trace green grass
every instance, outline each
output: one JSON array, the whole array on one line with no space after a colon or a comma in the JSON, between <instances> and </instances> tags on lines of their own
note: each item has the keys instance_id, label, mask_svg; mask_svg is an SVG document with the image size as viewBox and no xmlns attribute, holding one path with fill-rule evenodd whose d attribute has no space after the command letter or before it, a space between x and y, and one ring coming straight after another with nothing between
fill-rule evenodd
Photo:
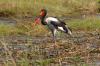
<instances>
[{"instance_id":1,"label":"green grass","mask_svg":"<svg viewBox=\"0 0 100 66\"><path fill-rule=\"evenodd\" d=\"M39 25L31 25L34 23L30 22L27 22L27 21L23 23L19 22L16 26L11 26L8 24L4 25L6 24L0 24L0 35L27 35L36 36L40 36L45 35L45 36L49 34L49 32L47 26ZM95 17L87 17L89 18L81 19L73 19L68 22L66 22L68 26L73 30L71 31L94 31L98 30L99 32L100 26L100 19Z\"/></svg>"},{"instance_id":2,"label":"green grass","mask_svg":"<svg viewBox=\"0 0 100 66\"><path fill-rule=\"evenodd\" d=\"M9 26L11 25L0 24L0 35L6 35L12 33L13 31L17 31L17 29L13 27Z\"/></svg>"},{"instance_id":3,"label":"green grass","mask_svg":"<svg viewBox=\"0 0 100 66\"><path fill-rule=\"evenodd\" d=\"M62 8L61 4L60 6L61 0L57 0L53 1L49 0L48 1L40 0L41 1L37 0L39 1L31 0L0 0L0 12L2 16L9 16L7 15L13 16L17 15L18 16L22 16L20 17L25 16L31 16L29 15L33 16L36 15L39 11L40 9L45 8L51 11L54 10L55 10L55 13L63 10L59 8Z\"/></svg>"},{"instance_id":4,"label":"green grass","mask_svg":"<svg viewBox=\"0 0 100 66\"><path fill-rule=\"evenodd\" d=\"M40 36L45 35L49 32L48 31L45 27L46 26L41 25L38 25L32 26L32 22L25 22L27 23L23 22L25 23L21 22L23 23L19 23L15 26L13 26L9 24L5 24L1 23L0 26L0 36L4 36L15 35L27 35L31 36L29 35L34 36Z\"/></svg>"},{"instance_id":5,"label":"green grass","mask_svg":"<svg viewBox=\"0 0 100 66\"><path fill-rule=\"evenodd\" d=\"M35 16L39 13L40 9L45 8L48 10L49 14L49 15L54 16L56 13L56 16L60 16L67 15L76 14L80 13L78 14L87 13L85 14L90 13L95 13L97 9L97 1L93 0L84 0L86 1L80 0L64 0L66 1L58 0L53 0L55 1L47 0L0 0L0 16L9 16L7 17L12 16L16 16L20 17L27 16Z\"/></svg>"},{"instance_id":6,"label":"green grass","mask_svg":"<svg viewBox=\"0 0 100 66\"><path fill-rule=\"evenodd\" d=\"M18 35L25 34L25 32L24 34L25 30L15 27L17 26L12 26L8 24L0 24L0 36L5 36L14 35Z\"/></svg>"},{"instance_id":7,"label":"green grass","mask_svg":"<svg viewBox=\"0 0 100 66\"><path fill-rule=\"evenodd\" d=\"M72 29L72 30L76 30L87 31L92 31L99 30L100 28L100 19L99 18L91 17L90 18L82 19L75 19L71 20L68 24Z\"/></svg>"},{"instance_id":8,"label":"green grass","mask_svg":"<svg viewBox=\"0 0 100 66\"><path fill-rule=\"evenodd\" d=\"M0 0L0 16L13 17L17 17L30 16L34 17L32 16L37 16L39 13L40 9L45 8L47 9L49 13L47 14L50 16L55 16L55 15L59 17L64 16L73 15L71 14L75 15L79 15L85 13L85 14L96 13L97 7L98 7L96 2L100 0L84 0L86 1L80 0L63 0L65 1L59 0L53 0L55 1L49 0ZM29 21L22 23L23 22L19 22L16 27L13 27L9 25L0 24L0 35L14 35L12 34L18 35L22 34L27 35L31 35L36 36L41 35L48 34L48 30L46 29L45 28L45 27L41 25L37 26L32 26L32 22L28 22ZM85 19L74 19L69 22L68 25L69 26L73 29L71 30L95 30L100 28L99 23L100 25L100 19L96 18L87 18Z\"/></svg>"},{"instance_id":9,"label":"green grass","mask_svg":"<svg viewBox=\"0 0 100 66\"><path fill-rule=\"evenodd\" d=\"M53 59L46 59L44 60L39 60L38 62L38 59L35 63L40 66L48 66L52 60Z\"/></svg>"}]
</instances>

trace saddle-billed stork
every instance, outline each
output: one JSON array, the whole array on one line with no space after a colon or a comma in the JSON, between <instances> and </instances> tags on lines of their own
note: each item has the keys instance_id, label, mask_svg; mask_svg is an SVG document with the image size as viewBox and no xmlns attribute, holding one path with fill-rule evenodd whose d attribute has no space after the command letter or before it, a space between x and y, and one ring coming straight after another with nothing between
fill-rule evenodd
<instances>
[{"instance_id":1,"label":"saddle-billed stork","mask_svg":"<svg viewBox=\"0 0 100 66\"><path fill-rule=\"evenodd\" d=\"M56 38L56 33L57 31L61 31L67 34L72 35L72 32L68 26L67 28L67 26L64 22L60 20L55 17L46 17L47 13L47 10L45 9L41 9L40 14L35 20L35 22L36 24L40 22L44 25L47 25L51 31L53 36L53 39L55 42Z\"/></svg>"}]
</instances>

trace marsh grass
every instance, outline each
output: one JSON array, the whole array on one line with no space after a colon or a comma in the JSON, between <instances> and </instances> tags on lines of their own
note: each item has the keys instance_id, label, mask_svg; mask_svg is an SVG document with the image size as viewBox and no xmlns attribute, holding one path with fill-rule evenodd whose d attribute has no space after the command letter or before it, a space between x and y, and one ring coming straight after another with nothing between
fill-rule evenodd
<instances>
[{"instance_id":1,"label":"marsh grass","mask_svg":"<svg viewBox=\"0 0 100 66\"><path fill-rule=\"evenodd\" d=\"M82 2L83 0L63 0L65 1L59 0L53 0L55 1L49 0L0 0L0 16L9 17L11 16L16 17L30 16L34 16L38 15L39 12L41 8L45 8L47 9L49 13L48 15L53 16L55 15L59 17L59 16L75 14L76 15L82 13L87 13L85 14L91 13L95 13L96 9L97 9L96 2L95 0L86 0L83 2ZM0 36L5 36L18 35L39 36L47 36L49 34L49 30L48 30L47 26L39 25L34 25L33 22L29 21L18 21L16 25L17 26L12 26L8 24L0 24ZM38 59L30 65L36 64L38 66L48 66L51 62L58 61L56 58L52 60L52 58L48 59L43 59L42 56L40 56L41 53L39 49L41 45L40 46L38 43L38 47L35 48L35 50L32 50L28 52L25 53L25 51L18 51L19 53L16 52L17 57L21 59L16 64L20 66L29 66L30 62L31 61L33 61L27 57L30 54L32 58ZM86 31L92 31L99 30L100 28L100 19L95 17L88 17L84 19L76 19L68 20L70 21L65 23L73 30L71 31L77 31L81 30L85 32ZM65 48L63 50L67 51L66 50L66 47L68 51L72 50L73 47L73 52L72 54L71 62L72 61L78 63L82 61L81 57L80 56L72 56L74 55L78 53L76 52L75 51L74 53L75 49L71 44L67 47L65 43L64 46ZM33 49L34 49L35 46L37 46L37 44L34 46L31 44L32 42L28 41L26 45L32 45L31 48L33 47ZM5 62L5 66L11 66L10 63L11 62ZM87 64L83 64L82 66L88 66ZM77 46L75 46L78 51L78 49L80 50ZM41 48L46 50L45 47L43 47ZM64 56L68 56L67 57L69 56L65 54ZM49 52L53 49L51 48L52 49L47 52ZM60 54L61 58L63 57ZM56 50L58 49L54 49L52 50ZM45 44L47 45L50 43ZM6 40L7 39L3 40L6 41ZM57 43L60 44L60 42ZM83 48L82 51L84 50ZM92 5L91 3L92 1ZM29 44L28 42L30 42ZM74 43L73 45L75 45ZM71 55L70 53L69 55ZM56 57L58 57L57 55ZM84 11L86 12L83 12ZM63 53L64 55L64 52Z\"/></svg>"},{"instance_id":2,"label":"marsh grass","mask_svg":"<svg viewBox=\"0 0 100 66\"><path fill-rule=\"evenodd\" d=\"M98 30L99 32L100 26L100 19L95 17L89 17L85 19L75 19L71 20L68 24L72 29L78 31L76 30L85 31L94 31Z\"/></svg>"},{"instance_id":3,"label":"marsh grass","mask_svg":"<svg viewBox=\"0 0 100 66\"><path fill-rule=\"evenodd\" d=\"M25 35L28 35L31 36L29 35L34 36L46 36L48 33L48 28L45 28L47 27L41 24L37 25L36 26L33 22L29 22L25 21L24 23L20 22L19 21L16 27L17 28L23 31L21 33Z\"/></svg>"},{"instance_id":4,"label":"marsh grass","mask_svg":"<svg viewBox=\"0 0 100 66\"><path fill-rule=\"evenodd\" d=\"M16 28L7 24L0 24L0 33L1 37L3 35L8 35L15 34L21 31Z\"/></svg>"},{"instance_id":5,"label":"marsh grass","mask_svg":"<svg viewBox=\"0 0 100 66\"><path fill-rule=\"evenodd\" d=\"M12 26L8 24L5 24L1 23L0 26L0 36L5 36L18 35L22 35L35 36L43 36L41 35L46 36L48 33L48 28L44 28L47 27L40 24L41 25L33 25L34 23L30 22L26 22L22 23L24 22L19 23L21 22L17 23L17 25L16 26Z\"/></svg>"},{"instance_id":6,"label":"marsh grass","mask_svg":"<svg viewBox=\"0 0 100 66\"><path fill-rule=\"evenodd\" d=\"M53 2L49 0L50 1L46 1L40 0L42 1L28 0L0 0L0 15L3 16L16 16L16 15L21 17L26 16L34 16L38 13L40 9L45 8L51 10L49 11L54 10L57 12L59 9L60 11L60 7L57 5L60 5L61 0L57 0L53 1ZM54 6L56 7L53 7Z\"/></svg>"},{"instance_id":7,"label":"marsh grass","mask_svg":"<svg viewBox=\"0 0 100 66\"><path fill-rule=\"evenodd\" d=\"M80 13L87 13L85 14L90 13L95 13L98 7L97 5L97 1L93 0L84 0L86 1L80 0L76 0L78 1L72 0L63 0L65 1L59 0L53 0L55 1L47 0L49 1L43 0L0 0L0 16L8 16L6 17L13 16L21 17L26 16L36 16L40 10L40 9L45 8L48 10L49 14L49 15L54 16L54 15L58 16L69 15L74 14L78 15L76 13L82 14Z\"/></svg>"},{"instance_id":8,"label":"marsh grass","mask_svg":"<svg viewBox=\"0 0 100 66\"><path fill-rule=\"evenodd\" d=\"M49 35L50 29L49 31L48 27L41 24L37 25L34 25L34 22L28 21L23 21L25 22L20 21L18 22L17 22L16 26L12 26L8 24L0 24L0 35L22 35L37 36L45 36ZM100 19L96 17L88 17L84 19L74 19L67 21L65 21L68 26L73 30L71 31L99 31L100 27ZM58 32L57 34L61 35L59 34L62 34Z\"/></svg>"}]
</instances>

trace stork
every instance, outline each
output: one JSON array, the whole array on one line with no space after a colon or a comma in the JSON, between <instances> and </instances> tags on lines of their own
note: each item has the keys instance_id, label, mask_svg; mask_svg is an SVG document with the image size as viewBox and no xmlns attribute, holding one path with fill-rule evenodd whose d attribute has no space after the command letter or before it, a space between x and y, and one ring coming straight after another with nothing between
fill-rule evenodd
<instances>
[{"instance_id":1,"label":"stork","mask_svg":"<svg viewBox=\"0 0 100 66\"><path fill-rule=\"evenodd\" d=\"M45 9L41 9L40 14L35 20L35 22L36 24L40 22L44 25L47 25L51 31L52 32L54 43L56 40L56 33L57 31L61 31L67 34L72 35L72 32L68 26L62 21L55 17L46 17L47 13L47 10Z\"/></svg>"}]
</instances>

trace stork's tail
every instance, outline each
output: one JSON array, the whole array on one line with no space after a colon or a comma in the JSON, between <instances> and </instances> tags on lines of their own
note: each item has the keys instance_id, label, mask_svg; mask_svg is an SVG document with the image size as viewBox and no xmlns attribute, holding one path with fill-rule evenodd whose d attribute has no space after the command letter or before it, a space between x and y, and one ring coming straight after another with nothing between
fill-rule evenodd
<instances>
[{"instance_id":1,"label":"stork's tail","mask_svg":"<svg viewBox=\"0 0 100 66\"><path fill-rule=\"evenodd\" d=\"M64 27L65 33L70 34L68 35L72 36L72 32L71 28L67 27Z\"/></svg>"}]
</instances>

